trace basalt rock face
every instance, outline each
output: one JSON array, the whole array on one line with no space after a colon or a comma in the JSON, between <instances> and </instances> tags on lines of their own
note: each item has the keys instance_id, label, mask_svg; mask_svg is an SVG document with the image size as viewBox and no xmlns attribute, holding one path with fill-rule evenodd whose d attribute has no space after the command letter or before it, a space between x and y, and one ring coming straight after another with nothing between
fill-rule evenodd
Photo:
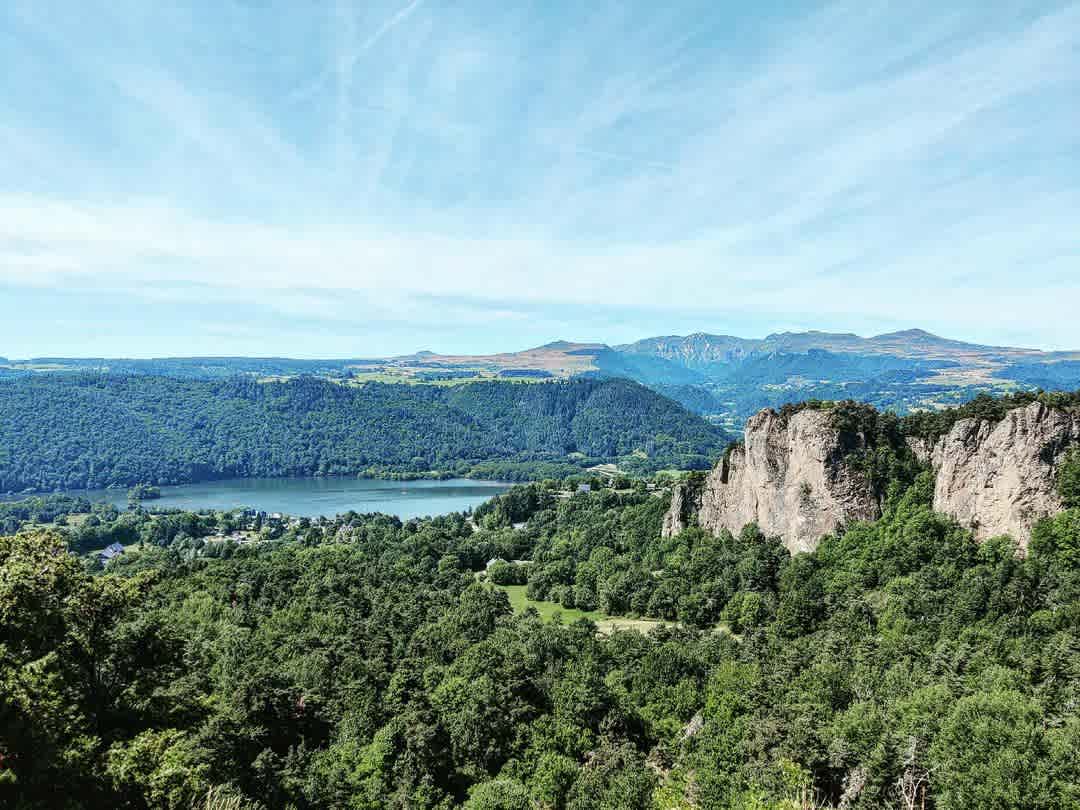
<instances>
[{"instance_id":1,"label":"basalt rock face","mask_svg":"<svg viewBox=\"0 0 1080 810\"><path fill-rule=\"evenodd\" d=\"M694 507L693 502L693 496L688 485L683 484L676 486L672 494L671 504L663 519L662 534L665 538L672 536L686 529L692 519L691 511Z\"/></svg>"},{"instance_id":2,"label":"basalt rock face","mask_svg":"<svg viewBox=\"0 0 1080 810\"><path fill-rule=\"evenodd\" d=\"M780 537L791 552L814 550L820 538L853 521L875 519L880 513L879 503L864 477L847 462L851 454L865 447L863 436L834 429L829 411L807 409L785 417L769 409L758 413L746 425L743 445L734 447L709 474L699 492L677 488L664 523L665 534L672 534L687 526L689 514L696 512L698 525L713 533L725 529L735 534L752 521L767 535Z\"/></svg>"},{"instance_id":3,"label":"basalt rock face","mask_svg":"<svg viewBox=\"0 0 1080 810\"><path fill-rule=\"evenodd\" d=\"M756 522L765 535L778 536L793 553L815 549L821 537L855 521L876 519L880 514L880 501L852 461L866 446L862 435L835 429L829 410L804 409L786 418L771 410L762 411L747 421L743 445L733 448L700 485L677 488L662 528L666 537L694 523L715 534L723 529L737 534L747 523ZM1056 484L1057 472L1069 448L1080 443L1080 416L1036 402L1008 411L1002 420L961 419L944 435L931 439L909 437L906 443L916 458L934 471L934 509L952 517L972 531L977 541L1008 533L1025 550L1035 522L1063 508Z\"/></svg>"},{"instance_id":4,"label":"basalt rock face","mask_svg":"<svg viewBox=\"0 0 1080 810\"><path fill-rule=\"evenodd\" d=\"M1068 448L1080 441L1080 417L1036 403L1009 411L1000 422L970 419L958 421L948 433L932 443L913 443L913 450L932 465L935 472L934 508L970 528L978 541L1004 534L1010 535L1025 549L1034 523L1063 508L1056 486L1057 470Z\"/></svg>"}]
</instances>

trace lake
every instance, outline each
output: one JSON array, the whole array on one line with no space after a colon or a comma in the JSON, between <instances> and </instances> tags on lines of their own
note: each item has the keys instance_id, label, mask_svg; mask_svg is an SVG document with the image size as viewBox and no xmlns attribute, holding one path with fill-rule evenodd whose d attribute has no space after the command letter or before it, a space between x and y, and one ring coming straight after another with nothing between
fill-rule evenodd
<instances>
[{"instance_id":1,"label":"lake","mask_svg":"<svg viewBox=\"0 0 1080 810\"><path fill-rule=\"evenodd\" d=\"M405 519L465 510L509 489L510 484L466 479L400 481L349 478L299 478L240 479L161 487L162 498L142 502L146 508L177 508L195 511L205 509L224 510L248 508L303 517L332 516L352 510L359 513L382 512ZM127 507L127 490L93 490L68 493L88 497L94 501L108 501L122 509Z\"/></svg>"}]
</instances>

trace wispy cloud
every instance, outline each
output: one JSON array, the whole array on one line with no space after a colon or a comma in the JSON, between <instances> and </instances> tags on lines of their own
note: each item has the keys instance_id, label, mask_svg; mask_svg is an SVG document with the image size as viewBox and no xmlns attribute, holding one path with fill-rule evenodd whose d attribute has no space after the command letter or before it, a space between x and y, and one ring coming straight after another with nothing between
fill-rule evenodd
<instances>
[{"instance_id":1,"label":"wispy cloud","mask_svg":"<svg viewBox=\"0 0 1080 810\"><path fill-rule=\"evenodd\" d=\"M869 3L791 6L782 17L714 4L437 4L399 1L382 5L333 2L319 11L236 3L215 15L196 5L110 4L76 11L17 1L1 12L0 91L10 103L0 123L0 281L18 287L100 283L131 292L180 282L222 291L239 290L288 316L334 319L339 291L350 291L405 323L453 328L467 348L486 348L476 311L496 312L510 339L537 307L575 314L545 321L591 338L588 311L615 308L651 324L664 318L725 332L736 317L762 331L779 325L855 328L912 323L986 341L1008 338L1055 346L1080 345L1080 329L1071 313L1080 292L1080 128L1072 100L1080 96L1080 2L954 5ZM466 309L425 305L431 296L476 302Z\"/></svg>"}]
</instances>

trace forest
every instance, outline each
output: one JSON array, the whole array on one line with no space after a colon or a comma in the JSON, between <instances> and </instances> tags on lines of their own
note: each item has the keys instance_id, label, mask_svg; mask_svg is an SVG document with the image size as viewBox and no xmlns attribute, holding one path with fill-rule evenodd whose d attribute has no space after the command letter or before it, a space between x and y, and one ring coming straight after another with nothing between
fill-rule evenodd
<instances>
[{"instance_id":1,"label":"forest","mask_svg":"<svg viewBox=\"0 0 1080 810\"><path fill-rule=\"evenodd\" d=\"M968 532L931 509L931 478L924 473L889 484L883 518L823 539L816 552L794 556L750 525L737 536L690 530L661 540L659 526L668 498L642 480L570 495L561 481L519 486L467 514L411 521L357 514L262 529L255 543L222 540L236 514L105 509L79 516L83 502L42 500L10 519L0 558L0 805L16 808L471 808L475 810L673 808L939 808L1076 808L1080 797L1080 457L1072 454L1059 475L1067 510L1037 526L1025 557L1006 536L977 545ZM669 622L648 632L599 633L589 620L544 622L534 610L514 614L496 579L526 580L531 596ZM103 567L95 555L74 554L118 540L129 550Z\"/></svg>"},{"instance_id":2,"label":"forest","mask_svg":"<svg viewBox=\"0 0 1080 810\"><path fill-rule=\"evenodd\" d=\"M724 447L726 434L671 400L631 381L586 379L546 383L482 382L449 387L372 383L355 386L303 377L281 382L259 382L252 379L201 380L151 376L51 374L0 381L0 492L173 484L227 478L320 475L446 475L497 476L506 480L531 480L615 460L631 471L706 468Z\"/></svg>"}]
</instances>

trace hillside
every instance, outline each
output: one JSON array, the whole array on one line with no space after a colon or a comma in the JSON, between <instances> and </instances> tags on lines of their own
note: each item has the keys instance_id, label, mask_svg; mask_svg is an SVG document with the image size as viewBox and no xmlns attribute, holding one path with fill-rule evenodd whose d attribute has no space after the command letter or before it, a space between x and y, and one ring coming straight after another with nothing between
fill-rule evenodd
<instances>
[{"instance_id":1,"label":"hillside","mask_svg":"<svg viewBox=\"0 0 1080 810\"><path fill-rule=\"evenodd\" d=\"M630 381L584 379L539 385L487 382L448 387L370 383L353 387L307 377L263 384L250 379L202 380L154 376L52 374L28 376L0 382L0 491L128 485L139 482L163 484L231 477L375 473L447 473L534 477L542 463L578 465L620 460L635 469L706 466L723 446L725 435L672 401ZM524 467L492 466L494 462L521 463Z\"/></svg>"},{"instance_id":2,"label":"hillside","mask_svg":"<svg viewBox=\"0 0 1080 810\"><path fill-rule=\"evenodd\" d=\"M258 541L231 541L238 514L107 512L0 539L1 672L10 684L0 731L0 806L18 808L237 808L477 810L671 810L675 808L1021 810L1076 810L1079 784L1080 508L1041 522L1025 557L1004 537L977 545L968 531L932 509L933 486L924 474L894 495L882 516L795 556L755 527L714 535L695 527L661 538L664 498L644 491L561 494L559 485L518 487L473 512L403 523L385 515L354 516L263 530ZM102 547L103 542L123 542L129 549L102 567L65 551ZM607 631L588 617L597 611L651 631Z\"/></svg>"},{"instance_id":3,"label":"hillside","mask_svg":"<svg viewBox=\"0 0 1080 810\"><path fill-rule=\"evenodd\" d=\"M241 375L266 380L312 375L328 379L454 385L486 380L545 381L584 377L620 377L634 380L662 393L677 392L679 401L733 429L759 409L810 399L855 399L902 413L963 403L980 393L1001 394L1024 389L1073 389L1080 386L1080 352L1047 352L1026 348L987 346L940 337L916 328L864 338L854 334L816 331L779 333L756 339L702 333L651 338L613 347L605 344L557 341L523 351L472 355L441 354L430 351L390 358L321 360L296 360L285 358L161 358L157 359L53 358L0 362L0 377L40 372L86 371L161 375L196 379L220 379Z\"/></svg>"},{"instance_id":4,"label":"hillside","mask_svg":"<svg viewBox=\"0 0 1080 810\"><path fill-rule=\"evenodd\" d=\"M1034 368L1046 370L1060 369L1063 362L1080 360L1080 352L1045 352L1035 349L978 345L940 337L918 328L864 338L850 333L809 332L772 334L763 339L746 339L723 335L698 334L653 338L615 347L620 353L659 358L704 372L708 377L729 376L749 362L771 358L816 357L826 361L837 357L861 367L851 378L877 372L873 362L881 363L884 369L910 368L923 376L951 380L954 384L1013 380L1015 372L1024 369L1029 376Z\"/></svg>"},{"instance_id":5,"label":"hillside","mask_svg":"<svg viewBox=\"0 0 1080 810\"><path fill-rule=\"evenodd\" d=\"M749 339L724 335L697 333L686 336L672 336L651 338L615 347L621 352L659 356L693 367L732 363L753 355L765 355L773 353L803 353L814 350L851 354L884 355L911 358L1000 362L1007 359L1016 360L1051 355L1032 349L986 346L940 337L919 329L910 329L866 338L850 333L833 333L818 331L774 333L762 339Z\"/></svg>"},{"instance_id":6,"label":"hillside","mask_svg":"<svg viewBox=\"0 0 1080 810\"><path fill-rule=\"evenodd\" d=\"M772 334L762 339L747 339L725 335L698 334L651 338L614 348L624 355L661 359L697 372L704 380L696 384L723 404L719 411L700 411L722 416L729 427L735 427L760 408L777 407L806 399L855 399L902 413L959 404L983 393L999 394L1022 389L1072 389L1080 385L1080 353L1042 351L1024 348L987 346L944 338L916 328L864 338L850 333L809 332Z\"/></svg>"}]
</instances>

